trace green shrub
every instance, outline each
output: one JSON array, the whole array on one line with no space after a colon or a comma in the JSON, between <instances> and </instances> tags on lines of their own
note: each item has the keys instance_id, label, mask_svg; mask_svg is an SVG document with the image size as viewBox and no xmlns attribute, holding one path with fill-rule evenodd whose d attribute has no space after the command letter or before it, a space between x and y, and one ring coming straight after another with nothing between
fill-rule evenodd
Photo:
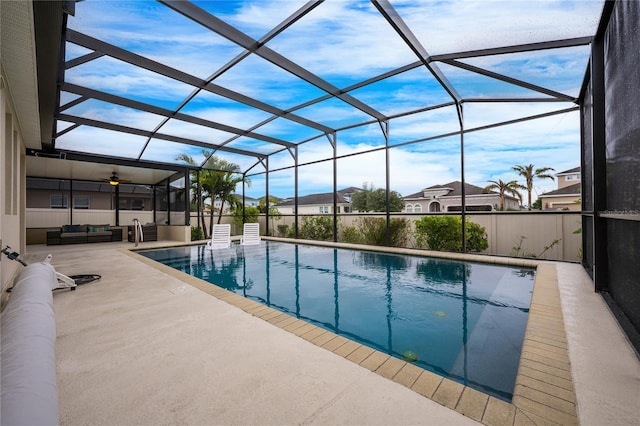
<instances>
[{"instance_id":1,"label":"green shrub","mask_svg":"<svg viewBox=\"0 0 640 426\"><path fill-rule=\"evenodd\" d=\"M278 225L277 226L278 236L283 237L287 236L288 231L289 229L289 225L285 224L280 224Z\"/></svg>"},{"instance_id":2,"label":"green shrub","mask_svg":"<svg viewBox=\"0 0 640 426\"><path fill-rule=\"evenodd\" d=\"M434 250L441 251L460 252L462 249L462 219L458 216L425 216L415 222L416 234L416 245L419 247L424 247ZM466 220L466 247L467 251L480 252L488 248L488 240L485 228L477 224Z\"/></svg>"},{"instance_id":3,"label":"green shrub","mask_svg":"<svg viewBox=\"0 0 640 426\"><path fill-rule=\"evenodd\" d=\"M301 225L298 232L298 237L304 239L327 241L333 240L333 216L317 216L315 217L303 217Z\"/></svg>"},{"instance_id":4,"label":"green shrub","mask_svg":"<svg viewBox=\"0 0 640 426\"><path fill-rule=\"evenodd\" d=\"M243 223L253 223L258 222L258 217L260 213L259 208L251 206L246 206L244 209L244 218L243 215L243 209L241 208L235 209L233 213L233 221L238 229L242 229Z\"/></svg>"},{"instance_id":5,"label":"green shrub","mask_svg":"<svg viewBox=\"0 0 640 426\"><path fill-rule=\"evenodd\" d=\"M348 226L343 229L340 236L340 241L347 243L362 243L362 238L360 234L357 229L353 226Z\"/></svg>"},{"instance_id":6,"label":"green shrub","mask_svg":"<svg viewBox=\"0 0 640 426\"><path fill-rule=\"evenodd\" d=\"M194 241L203 240L205 237L203 229L200 227L191 226L191 241Z\"/></svg>"},{"instance_id":7,"label":"green shrub","mask_svg":"<svg viewBox=\"0 0 640 426\"><path fill-rule=\"evenodd\" d=\"M362 240L365 244L387 246L386 225L386 219L377 217L364 217L358 220L358 229L362 237ZM390 231L389 246L398 247L404 246L407 240L409 233L410 222L406 219L402 218L392 218L390 221Z\"/></svg>"},{"instance_id":8,"label":"green shrub","mask_svg":"<svg viewBox=\"0 0 640 426\"><path fill-rule=\"evenodd\" d=\"M291 226L286 233L285 237L290 238L295 238L295 227L293 226Z\"/></svg>"}]
</instances>

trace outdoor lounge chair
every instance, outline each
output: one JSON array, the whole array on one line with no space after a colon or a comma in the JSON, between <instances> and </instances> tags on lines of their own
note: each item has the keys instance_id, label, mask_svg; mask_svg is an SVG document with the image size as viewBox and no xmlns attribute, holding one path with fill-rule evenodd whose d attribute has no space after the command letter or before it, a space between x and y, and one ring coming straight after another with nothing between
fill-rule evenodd
<instances>
[{"instance_id":1,"label":"outdoor lounge chair","mask_svg":"<svg viewBox=\"0 0 640 426\"><path fill-rule=\"evenodd\" d=\"M214 224L212 232L211 240L207 242L206 248L208 249L229 248L231 243L230 234L230 224Z\"/></svg>"},{"instance_id":2,"label":"outdoor lounge chair","mask_svg":"<svg viewBox=\"0 0 640 426\"><path fill-rule=\"evenodd\" d=\"M243 234L240 241L241 245L256 245L260 244L261 240L259 233L259 223L245 223L243 227Z\"/></svg>"}]
</instances>

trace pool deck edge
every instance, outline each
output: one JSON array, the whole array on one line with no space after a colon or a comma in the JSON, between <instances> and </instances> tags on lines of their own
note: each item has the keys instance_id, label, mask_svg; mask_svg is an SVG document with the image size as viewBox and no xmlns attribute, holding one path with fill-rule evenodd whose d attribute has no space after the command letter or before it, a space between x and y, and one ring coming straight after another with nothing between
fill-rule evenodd
<instances>
[{"instance_id":1,"label":"pool deck edge","mask_svg":"<svg viewBox=\"0 0 640 426\"><path fill-rule=\"evenodd\" d=\"M119 249L120 252L163 272L229 304L361 366L372 372L402 385L421 395L472 419L487 425L578 424L575 396L562 313L556 268L552 262L538 261L527 259L506 259L490 256L437 253L438 257L514 266L533 267L537 269L530 309L512 403L506 402L420 368L410 363L390 356L274 309L142 256L129 249ZM434 253L421 250L387 248L383 251L401 254L430 256ZM354 246L362 250L382 250L374 246ZM349 244L337 244L338 247L355 248ZM337 246L333 243L317 245Z\"/></svg>"}]
</instances>

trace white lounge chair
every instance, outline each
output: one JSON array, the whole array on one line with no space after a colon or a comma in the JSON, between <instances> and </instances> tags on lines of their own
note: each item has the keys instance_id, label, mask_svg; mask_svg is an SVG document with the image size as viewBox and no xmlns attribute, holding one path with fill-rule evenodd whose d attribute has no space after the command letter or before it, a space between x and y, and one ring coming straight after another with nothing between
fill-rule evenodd
<instances>
[{"instance_id":1,"label":"white lounge chair","mask_svg":"<svg viewBox=\"0 0 640 426\"><path fill-rule=\"evenodd\" d=\"M259 233L259 223L245 223L243 227L243 234L240 241L241 245L256 245L260 244L261 240Z\"/></svg>"},{"instance_id":2,"label":"white lounge chair","mask_svg":"<svg viewBox=\"0 0 640 426\"><path fill-rule=\"evenodd\" d=\"M231 244L230 231L230 224L214 224L212 232L211 240L207 242L206 248L208 249L229 248Z\"/></svg>"}]
</instances>

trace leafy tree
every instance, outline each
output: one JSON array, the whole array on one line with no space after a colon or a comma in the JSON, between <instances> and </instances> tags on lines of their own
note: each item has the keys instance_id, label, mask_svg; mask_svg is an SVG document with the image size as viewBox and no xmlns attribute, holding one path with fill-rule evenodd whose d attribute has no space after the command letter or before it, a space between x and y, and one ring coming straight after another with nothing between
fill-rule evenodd
<instances>
[{"instance_id":1,"label":"leafy tree","mask_svg":"<svg viewBox=\"0 0 640 426\"><path fill-rule=\"evenodd\" d=\"M507 193L519 199L520 203L522 202L522 196L519 192L519 190L523 190L527 187L522 186L515 180L505 182L500 179L498 181L488 180L492 183L484 188L488 191L495 190L499 191L500 205L499 210L504 210L505 196Z\"/></svg>"},{"instance_id":2,"label":"leafy tree","mask_svg":"<svg viewBox=\"0 0 640 426\"><path fill-rule=\"evenodd\" d=\"M462 251L462 220L460 216L425 216L415 222L416 236L416 242L418 246L440 251L458 252ZM467 220L465 232L466 238L466 247L467 251L480 252L488 248L488 238L484 227L480 225Z\"/></svg>"},{"instance_id":3,"label":"leafy tree","mask_svg":"<svg viewBox=\"0 0 640 426\"><path fill-rule=\"evenodd\" d=\"M267 204L266 197L262 197L259 201L258 210L259 208L261 214L262 212L263 214L267 212ZM268 205L270 213L274 205L278 205L279 201L276 197L272 196L269 196L269 198Z\"/></svg>"},{"instance_id":4,"label":"leafy tree","mask_svg":"<svg viewBox=\"0 0 640 426\"><path fill-rule=\"evenodd\" d=\"M233 221L237 228L242 229L243 223L253 223L258 222L258 219L260 212L258 208L253 206L247 206L243 208L241 205L239 208L234 209L233 214Z\"/></svg>"},{"instance_id":5,"label":"leafy tree","mask_svg":"<svg viewBox=\"0 0 640 426\"><path fill-rule=\"evenodd\" d=\"M546 167L534 169L534 164L529 164L528 166L518 165L511 167L514 171L518 172L519 175L524 177L526 182L526 188L528 195L528 210L532 210L532 204L531 200L533 188L533 179L548 179L555 180L554 176L549 174L548 172L556 170L550 167Z\"/></svg>"},{"instance_id":6,"label":"leafy tree","mask_svg":"<svg viewBox=\"0 0 640 426\"><path fill-rule=\"evenodd\" d=\"M352 194L351 199L351 206L353 211L367 212L371 211L376 212L383 212L387 211L386 204L386 190L381 188L375 189L373 185L369 186L366 182L363 185L363 190ZM391 191L389 199L389 212L399 212L404 208L404 203L400 194L395 191Z\"/></svg>"},{"instance_id":7,"label":"leafy tree","mask_svg":"<svg viewBox=\"0 0 640 426\"><path fill-rule=\"evenodd\" d=\"M532 207L533 209L540 210L542 209L542 202L541 198L539 198L533 203Z\"/></svg>"},{"instance_id":8,"label":"leafy tree","mask_svg":"<svg viewBox=\"0 0 640 426\"><path fill-rule=\"evenodd\" d=\"M267 213L267 205L268 207L268 214L271 221L271 229L274 229L275 225L275 221L281 219L282 215L278 209L273 206L278 204L279 200L275 197L269 196L269 200L268 204L265 197L260 199L258 208L261 213Z\"/></svg>"}]
</instances>

